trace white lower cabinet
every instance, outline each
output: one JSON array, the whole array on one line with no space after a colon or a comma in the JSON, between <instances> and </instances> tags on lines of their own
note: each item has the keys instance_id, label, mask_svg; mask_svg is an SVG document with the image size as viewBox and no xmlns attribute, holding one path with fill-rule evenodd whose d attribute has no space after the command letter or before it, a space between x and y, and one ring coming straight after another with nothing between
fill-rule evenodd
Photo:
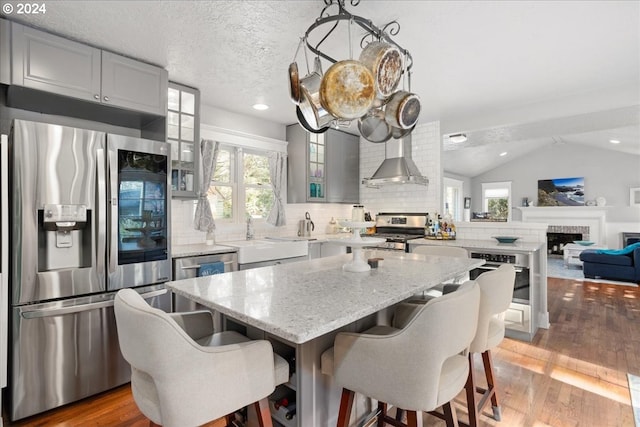
<instances>
[{"instance_id":1,"label":"white lower cabinet","mask_svg":"<svg viewBox=\"0 0 640 427\"><path fill-rule=\"evenodd\" d=\"M321 258L329 256L341 255L346 253L346 246L344 245L332 244L334 243L323 241L310 241L308 251L308 258L310 259Z\"/></svg>"}]
</instances>

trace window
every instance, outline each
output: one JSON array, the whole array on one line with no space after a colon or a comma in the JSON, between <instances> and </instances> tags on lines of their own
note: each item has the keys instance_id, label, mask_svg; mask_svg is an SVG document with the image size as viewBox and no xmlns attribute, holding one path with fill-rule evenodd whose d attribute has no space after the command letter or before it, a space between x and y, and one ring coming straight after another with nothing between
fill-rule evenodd
<instances>
[{"instance_id":1,"label":"window","mask_svg":"<svg viewBox=\"0 0 640 427\"><path fill-rule=\"evenodd\" d=\"M208 193L208 198L215 219L227 220L231 222L243 222L249 216L255 219L266 219L273 203L274 197L270 182L269 166L267 153L230 146L221 145L216 164L216 169Z\"/></svg>"},{"instance_id":2,"label":"window","mask_svg":"<svg viewBox=\"0 0 640 427\"><path fill-rule=\"evenodd\" d=\"M498 182L494 183L482 183L482 189L483 205L484 211L489 213L491 218L495 220L508 221L511 219L511 199L510 195L511 191L511 182Z\"/></svg>"},{"instance_id":3,"label":"window","mask_svg":"<svg viewBox=\"0 0 640 427\"><path fill-rule=\"evenodd\" d=\"M443 212L446 213L448 205L449 212L452 216L454 221L462 221L463 215L463 181L445 177L443 178L444 187L443 202L444 200Z\"/></svg>"}]
</instances>

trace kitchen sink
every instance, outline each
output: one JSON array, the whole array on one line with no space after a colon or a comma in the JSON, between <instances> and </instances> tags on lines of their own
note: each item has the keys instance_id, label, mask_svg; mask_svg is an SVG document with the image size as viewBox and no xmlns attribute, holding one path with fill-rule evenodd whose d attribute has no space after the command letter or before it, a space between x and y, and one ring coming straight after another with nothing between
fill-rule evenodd
<instances>
[{"instance_id":1,"label":"kitchen sink","mask_svg":"<svg viewBox=\"0 0 640 427\"><path fill-rule=\"evenodd\" d=\"M232 247L237 249L237 254L238 264L244 264L275 260L298 257L306 257L308 254L308 244L307 240L288 241L284 240L268 239L256 239L254 240L244 240L224 242L220 242L220 245Z\"/></svg>"}]
</instances>

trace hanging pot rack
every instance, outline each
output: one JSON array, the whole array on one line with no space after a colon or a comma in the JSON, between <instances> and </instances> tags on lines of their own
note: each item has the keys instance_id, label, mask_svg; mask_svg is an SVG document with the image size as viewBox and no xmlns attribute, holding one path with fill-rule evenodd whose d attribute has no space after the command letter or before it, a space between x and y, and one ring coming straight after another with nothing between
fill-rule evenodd
<instances>
[{"instance_id":1,"label":"hanging pot rack","mask_svg":"<svg viewBox=\"0 0 640 427\"><path fill-rule=\"evenodd\" d=\"M339 62L321 50L320 47L337 27L340 21L347 21L350 23L355 23L368 33L361 38L360 47L364 47L367 39L384 41L398 48L405 58L405 67L403 72L407 72L410 80L410 70L413 65L413 60L410 53L390 37L399 34L400 28L399 23L394 20L384 25L382 29L373 24L371 20L349 13L345 8L345 0L324 0L325 5L319 17L306 31L303 39L308 49L316 55L323 58L332 63ZM314 47L309 41L309 36L315 30L331 23L333 23L332 27ZM327 10L336 5L339 11L333 15L328 14ZM350 0L351 5L355 7L360 3L360 0Z\"/></svg>"},{"instance_id":2,"label":"hanging pot rack","mask_svg":"<svg viewBox=\"0 0 640 427\"><path fill-rule=\"evenodd\" d=\"M345 9L346 0L324 0L325 5L319 16L308 28L300 40L289 71L292 101L297 105L299 123L310 132L324 132L330 126L338 128L350 126L352 121L357 119L359 127L363 126L362 121L374 115L380 119L373 123L386 124L390 132L388 137L401 138L413 131L420 111L420 102L418 96L411 93L411 69L414 62L409 51L401 46L392 38L400 32L400 24L394 20L379 28L370 20L351 13ZM334 32L342 20L347 24L349 60L337 60L322 49L323 45ZM298 79L297 73L290 74L302 46L308 74L304 79ZM352 35L353 24L365 31L359 42L362 53L354 58ZM322 72L320 64L321 57L332 65L326 73ZM315 64L312 70L309 66L308 50L314 57ZM370 142L383 142L376 138L362 136ZM350 6L357 6L361 0L349 0ZM403 89L395 90L401 80ZM300 121L300 115L306 119Z\"/></svg>"}]
</instances>

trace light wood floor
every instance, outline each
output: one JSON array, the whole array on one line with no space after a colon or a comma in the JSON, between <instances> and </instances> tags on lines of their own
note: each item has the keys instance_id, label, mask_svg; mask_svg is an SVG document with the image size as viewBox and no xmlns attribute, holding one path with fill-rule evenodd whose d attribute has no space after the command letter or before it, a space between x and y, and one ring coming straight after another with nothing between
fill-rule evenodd
<instances>
[{"instance_id":1,"label":"light wood floor","mask_svg":"<svg viewBox=\"0 0 640 427\"><path fill-rule=\"evenodd\" d=\"M512 427L517 426L552 427L572 426L617 427L634 425L626 374L640 375L640 288L627 286L603 285L580 281L548 278L548 298L551 326L549 330L540 330L531 344L506 338L494 353L503 417L499 424L484 414L482 420L486 426ZM19 426L135 426L147 426L147 421L136 408L127 385L95 397L10 425ZM466 421L465 401L463 393L455 400L460 420ZM426 414L424 420L426 426L443 426L444 422ZM210 423L208 427L221 427L224 423Z\"/></svg>"}]
</instances>

